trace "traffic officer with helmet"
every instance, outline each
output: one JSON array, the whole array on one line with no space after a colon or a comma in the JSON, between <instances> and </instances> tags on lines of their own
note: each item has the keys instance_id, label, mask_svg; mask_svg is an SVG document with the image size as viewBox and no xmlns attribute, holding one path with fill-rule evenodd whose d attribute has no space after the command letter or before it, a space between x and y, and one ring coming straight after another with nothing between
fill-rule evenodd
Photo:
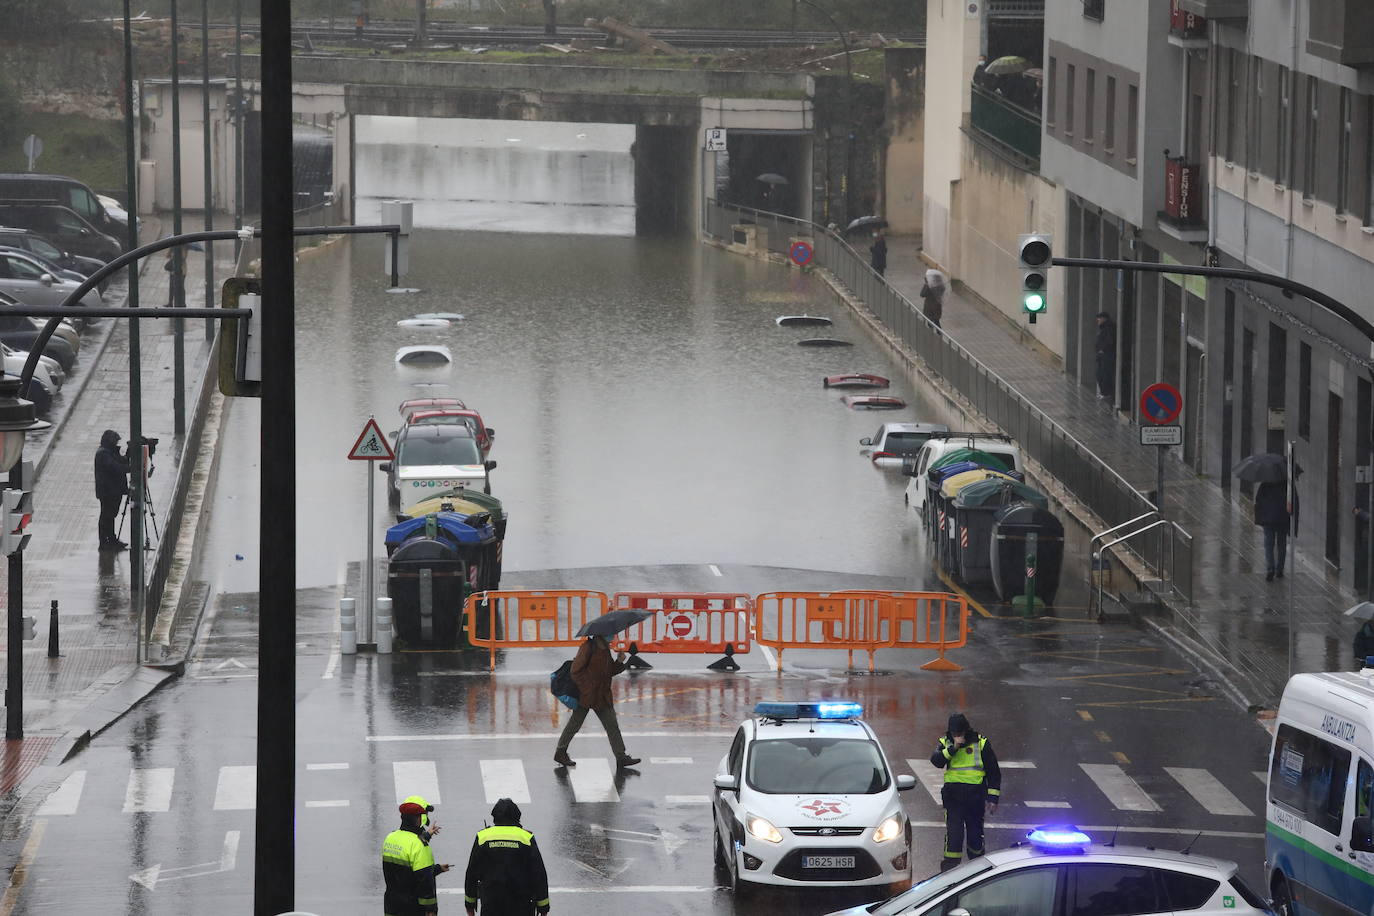
<instances>
[{"instance_id":1,"label":"traffic officer with helmet","mask_svg":"<svg viewBox=\"0 0 1374 916\"><path fill-rule=\"evenodd\" d=\"M465 907L469 916L476 914L480 900L482 916L543 916L551 910L546 870L534 836L520 825L521 811L511 798L500 798L491 811L493 826L482 828L475 837L465 876Z\"/></svg>"},{"instance_id":2,"label":"traffic officer with helmet","mask_svg":"<svg viewBox=\"0 0 1374 916\"><path fill-rule=\"evenodd\" d=\"M381 851L385 883L384 916L432 916L438 912L436 876L451 869L449 864L436 864L429 846L429 833L421 823L433 808L422 801L414 801L412 796L400 805L401 826L386 836Z\"/></svg>"},{"instance_id":3,"label":"traffic officer with helmet","mask_svg":"<svg viewBox=\"0 0 1374 916\"><path fill-rule=\"evenodd\" d=\"M947 733L939 739L938 745L930 759L932 764L944 770L942 797L946 821L946 836L941 871L957 867L966 849L969 860L984 855L984 816L994 814L1000 797L1001 776L997 758L988 738L972 729L964 713L955 713L949 717Z\"/></svg>"}]
</instances>

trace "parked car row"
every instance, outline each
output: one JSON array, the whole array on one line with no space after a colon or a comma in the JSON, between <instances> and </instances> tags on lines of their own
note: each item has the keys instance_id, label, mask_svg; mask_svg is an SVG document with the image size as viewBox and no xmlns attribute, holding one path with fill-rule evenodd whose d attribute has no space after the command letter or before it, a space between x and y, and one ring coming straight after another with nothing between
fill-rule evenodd
<instances>
[{"instance_id":1,"label":"parked car row","mask_svg":"<svg viewBox=\"0 0 1374 916\"><path fill-rule=\"evenodd\" d=\"M390 434L395 458L378 466L388 477L388 505L404 512L416 504L445 491L468 488L491 494L490 473L498 464L488 458L496 431L485 426L479 413L456 398L420 398L403 401L399 410L405 425Z\"/></svg>"}]
</instances>

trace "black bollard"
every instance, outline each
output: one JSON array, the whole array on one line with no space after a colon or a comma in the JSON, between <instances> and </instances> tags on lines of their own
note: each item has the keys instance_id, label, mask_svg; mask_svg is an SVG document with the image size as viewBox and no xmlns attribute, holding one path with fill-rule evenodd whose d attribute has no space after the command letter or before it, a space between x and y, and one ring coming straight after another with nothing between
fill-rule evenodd
<instances>
[{"instance_id":1,"label":"black bollard","mask_svg":"<svg viewBox=\"0 0 1374 916\"><path fill-rule=\"evenodd\" d=\"M51 658L55 658L59 657L59 627L58 625L59 603L56 599L51 602L49 636L47 657Z\"/></svg>"}]
</instances>

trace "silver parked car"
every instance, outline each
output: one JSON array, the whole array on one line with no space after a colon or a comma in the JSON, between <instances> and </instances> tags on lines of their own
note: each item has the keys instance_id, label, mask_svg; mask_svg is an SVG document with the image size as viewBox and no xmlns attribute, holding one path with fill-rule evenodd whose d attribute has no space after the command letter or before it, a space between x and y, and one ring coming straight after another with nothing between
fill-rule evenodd
<instances>
[{"instance_id":1,"label":"silver parked car","mask_svg":"<svg viewBox=\"0 0 1374 916\"><path fill-rule=\"evenodd\" d=\"M24 304L42 306L59 306L79 286L78 282L57 277L39 261L22 252L10 250L0 252L0 291L7 293ZM103 301L98 291L93 289L79 300L79 305L95 308L102 307Z\"/></svg>"}]
</instances>

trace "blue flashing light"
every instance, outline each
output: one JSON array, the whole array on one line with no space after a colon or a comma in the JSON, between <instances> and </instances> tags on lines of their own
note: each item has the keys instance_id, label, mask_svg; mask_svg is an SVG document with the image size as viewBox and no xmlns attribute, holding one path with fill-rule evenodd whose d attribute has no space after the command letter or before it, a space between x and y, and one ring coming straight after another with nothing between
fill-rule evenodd
<instances>
[{"instance_id":1,"label":"blue flashing light","mask_svg":"<svg viewBox=\"0 0 1374 916\"><path fill-rule=\"evenodd\" d=\"M1063 852L1078 851L1091 844L1091 837L1073 825L1051 825L1033 829L1027 833L1027 839L1032 845L1043 849Z\"/></svg>"},{"instance_id":2,"label":"blue flashing light","mask_svg":"<svg viewBox=\"0 0 1374 916\"><path fill-rule=\"evenodd\" d=\"M778 721L805 719L848 719L861 718L864 708L859 703L844 701L801 702L783 701L765 701L757 703L754 711L757 716Z\"/></svg>"}]
</instances>

